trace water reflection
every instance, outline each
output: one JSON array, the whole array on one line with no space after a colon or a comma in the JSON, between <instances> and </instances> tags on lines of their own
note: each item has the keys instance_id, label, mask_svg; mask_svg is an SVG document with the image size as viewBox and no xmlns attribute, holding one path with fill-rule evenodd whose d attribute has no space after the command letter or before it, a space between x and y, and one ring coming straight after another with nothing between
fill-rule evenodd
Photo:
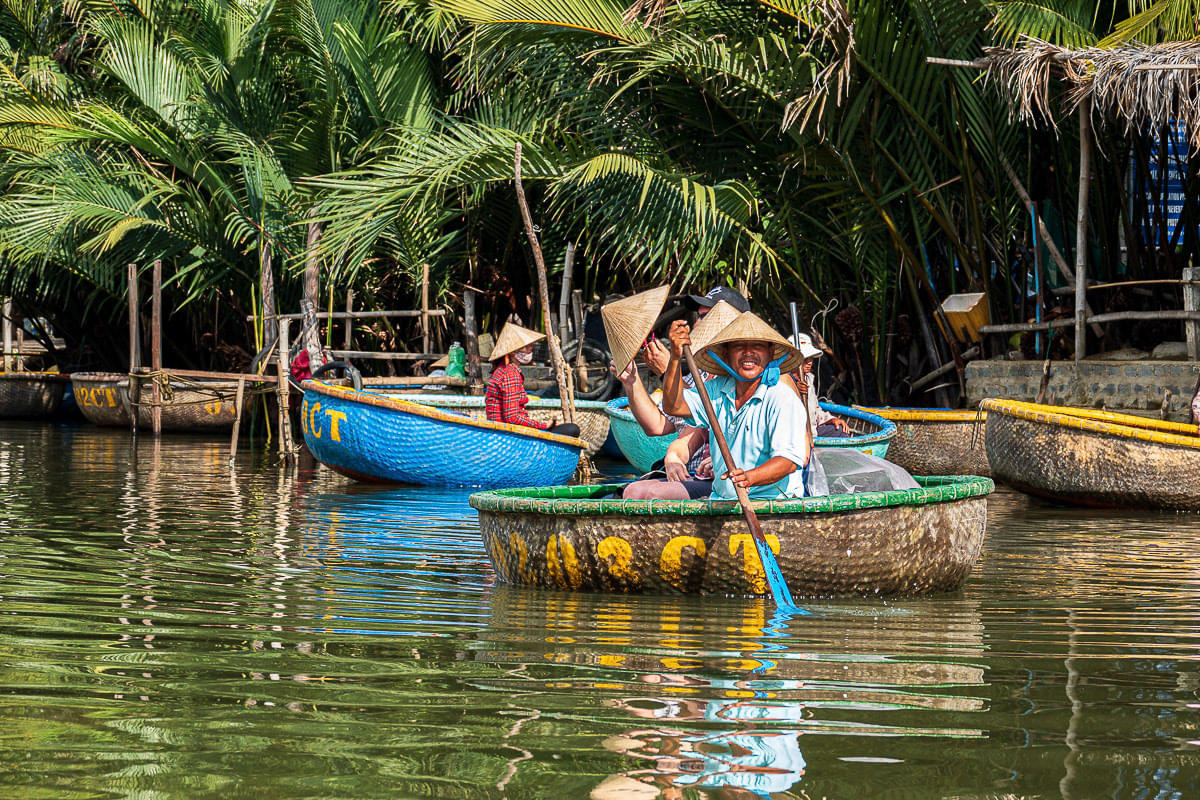
<instances>
[{"instance_id":1,"label":"water reflection","mask_svg":"<svg viewBox=\"0 0 1200 800\"><path fill-rule=\"evenodd\" d=\"M741 599L580 595L496 586L464 492L360 487L310 466L278 468L268 452L244 448L231 469L225 443L61 426L0 427L0 731L0 796L223 797L253 791L264 798L395 797L915 797L1065 796L1070 797L1200 797L1200 576L1192 564L1200 543L1200 516L1103 513L1051 507L1002 491L993 502L985 555L963 594L922 600L815 602L809 616L773 621L769 601Z\"/></svg>"}]
</instances>

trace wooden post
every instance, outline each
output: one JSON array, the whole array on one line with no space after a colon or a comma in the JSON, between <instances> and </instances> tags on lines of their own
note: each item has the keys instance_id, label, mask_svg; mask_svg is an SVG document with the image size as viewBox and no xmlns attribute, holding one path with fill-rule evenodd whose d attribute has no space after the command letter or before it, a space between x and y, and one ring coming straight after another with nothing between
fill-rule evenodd
<instances>
[{"instance_id":1,"label":"wooden post","mask_svg":"<svg viewBox=\"0 0 1200 800\"><path fill-rule=\"evenodd\" d=\"M16 337L14 364L15 371L19 372L23 370L24 366L23 359L24 337L23 316L21 322L15 325Z\"/></svg>"},{"instance_id":2,"label":"wooden post","mask_svg":"<svg viewBox=\"0 0 1200 800\"><path fill-rule=\"evenodd\" d=\"M422 264L422 271L421 302L421 317L420 315L422 338L422 353L430 353L429 306L429 264Z\"/></svg>"},{"instance_id":3,"label":"wooden post","mask_svg":"<svg viewBox=\"0 0 1200 800\"><path fill-rule=\"evenodd\" d=\"M278 322L276 314L276 303L272 264L272 256L271 245L265 236L260 236L260 248L259 252L260 268L260 294L263 311L263 334L265 342L270 342L278 335Z\"/></svg>"},{"instance_id":4,"label":"wooden post","mask_svg":"<svg viewBox=\"0 0 1200 800\"><path fill-rule=\"evenodd\" d=\"M471 394L478 395L483 393L482 369L478 346L478 338L476 316L476 292L468 287L463 293L466 361L466 369Z\"/></svg>"},{"instance_id":5,"label":"wooden post","mask_svg":"<svg viewBox=\"0 0 1200 800\"><path fill-rule=\"evenodd\" d=\"M302 324L304 348L308 351L311 367L314 369L323 363L316 313L319 300L319 244L322 233L320 224L311 220L307 225L306 259L304 282L304 297L301 310L305 316ZM310 212L310 218L317 212L315 206Z\"/></svg>"},{"instance_id":6,"label":"wooden post","mask_svg":"<svg viewBox=\"0 0 1200 800\"><path fill-rule=\"evenodd\" d=\"M130 262L127 266L128 282L128 316L129 338L129 373L133 374L142 366L139 312L139 297L138 270L136 264Z\"/></svg>"},{"instance_id":7,"label":"wooden post","mask_svg":"<svg viewBox=\"0 0 1200 800\"><path fill-rule=\"evenodd\" d=\"M1183 290L1184 309L1188 311L1195 311L1200 310L1200 285L1189 281L1200 281L1200 268L1193 268L1189 259L1189 266L1182 271L1182 276L1184 281ZM1184 322L1187 345L1188 358L1193 361L1200 360L1200 321L1189 319Z\"/></svg>"},{"instance_id":8,"label":"wooden post","mask_svg":"<svg viewBox=\"0 0 1200 800\"><path fill-rule=\"evenodd\" d=\"M290 419L289 406L290 393L289 372L289 333L290 319L280 320L277 356L278 376L278 414L279 448L281 456L289 459L294 457L292 442L293 438Z\"/></svg>"},{"instance_id":9,"label":"wooden post","mask_svg":"<svg viewBox=\"0 0 1200 800\"><path fill-rule=\"evenodd\" d=\"M575 251L575 244L571 241L567 244L564 262L564 267L559 300L559 312L558 317L560 342L566 343L569 339L569 301L572 283Z\"/></svg>"},{"instance_id":10,"label":"wooden post","mask_svg":"<svg viewBox=\"0 0 1200 800\"><path fill-rule=\"evenodd\" d=\"M583 320L582 289L572 289L572 313L576 339L579 345L576 351L574 368L575 378L575 386L587 390L589 385L587 372L586 361L583 344L585 338Z\"/></svg>"},{"instance_id":11,"label":"wooden post","mask_svg":"<svg viewBox=\"0 0 1200 800\"><path fill-rule=\"evenodd\" d=\"M245 378L240 376L238 383L235 399L235 418L232 431L230 449L230 455L229 460L231 465L234 463L237 451L244 400Z\"/></svg>"},{"instance_id":12,"label":"wooden post","mask_svg":"<svg viewBox=\"0 0 1200 800\"><path fill-rule=\"evenodd\" d=\"M13 303L11 298L5 298L3 302L3 308L2 312L3 316L2 324L3 338L3 371L7 373L12 371L12 361L11 356L13 343L12 316Z\"/></svg>"},{"instance_id":13,"label":"wooden post","mask_svg":"<svg viewBox=\"0 0 1200 800\"><path fill-rule=\"evenodd\" d=\"M571 423L575 421L573 393L565 362L562 355L557 335L550 324L551 313L546 266L524 192L521 177L521 164L522 144L518 142L515 149L515 186L520 210L533 255L538 276L538 285L543 313L543 324L546 332L559 390L564 422Z\"/></svg>"},{"instance_id":14,"label":"wooden post","mask_svg":"<svg viewBox=\"0 0 1200 800\"><path fill-rule=\"evenodd\" d=\"M343 349L348 350L352 349L353 319L350 317L346 317L346 326L344 334L345 338L345 345ZM353 313L353 305L356 292L352 289L348 289L346 297L346 310L347 314Z\"/></svg>"},{"instance_id":15,"label":"wooden post","mask_svg":"<svg viewBox=\"0 0 1200 800\"><path fill-rule=\"evenodd\" d=\"M1079 122L1080 156L1076 237L1075 292L1075 362L1079 364L1086 354L1086 298L1088 199L1090 181L1092 134L1090 117L1091 101L1086 96L1081 102L1079 108Z\"/></svg>"},{"instance_id":16,"label":"wooden post","mask_svg":"<svg viewBox=\"0 0 1200 800\"><path fill-rule=\"evenodd\" d=\"M157 259L153 262L152 285L151 344L152 398L153 404L151 414L152 430L155 437L161 436L162 417L160 375L162 368L162 304L161 289L162 261ZM131 377L131 383L135 379Z\"/></svg>"}]
</instances>

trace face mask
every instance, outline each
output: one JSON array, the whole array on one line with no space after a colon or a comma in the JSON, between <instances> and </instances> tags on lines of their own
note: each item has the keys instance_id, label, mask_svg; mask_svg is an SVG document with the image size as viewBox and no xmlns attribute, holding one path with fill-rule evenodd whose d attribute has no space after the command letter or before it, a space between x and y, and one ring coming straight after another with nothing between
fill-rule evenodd
<instances>
[{"instance_id":1,"label":"face mask","mask_svg":"<svg viewBox=\"0 0 1200 800\"><path fill-rule=\"evenodd\" d=\"M533 355L532 352L517 352L513 354L515 362L521 365L527 365L531 363L533 359Z\"/></svg>"}]
</instances>

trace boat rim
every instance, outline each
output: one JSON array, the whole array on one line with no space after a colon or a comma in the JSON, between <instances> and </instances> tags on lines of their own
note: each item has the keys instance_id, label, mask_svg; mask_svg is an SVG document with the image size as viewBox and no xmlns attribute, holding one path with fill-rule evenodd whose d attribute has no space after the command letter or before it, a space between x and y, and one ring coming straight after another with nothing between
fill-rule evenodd
<instances>
[{"instance_id":1,"label":"boat rim","mask_svg":"<svg viewBox=\"0 0 1200 800\"><path fill-rule=\"evenodd\" d=\"M853 406L855 408L894 422L939 422L943 423L958 422L981 422L986 420L987 415L985 411L965 409L933 409L913 407L887 407Z\"/></svg>"},{"instance_id":2,"label":"boat rim","mask_svg":"<svg viewBox=\"0 0 1200 800\"><path fill-rule=\"evenodd\" d=\"M501 432L586 449L587 442L578 438L554 434L534 428L497 422L447 413L436 408L348 387L336 386L310 379L302 382L301 386L306 392L310 391L401 413L424 417L438 421Z\"/></svg>"},{"instance_id":3,"label":"boat rim","mask_svg":"<svg viewBox=\"0 0 1200 800\"><path fill-rule=\"evenodd\" d=\"M36 378L42 380L50 380L69 381L70 377L61 373L54 372L32 371L23 371L15 372L8 372L0 373L0 379L9 380L14 380L30 378Z\"/></svg>"},{"instance_id":4,"label":"boat rim","mask_svg":"<svg viewBox=\"0 0 1200 800\"><path fill-rule=\"evenodd\" d=\"M1196 426L1096 409L1043 405L1021 401L990 398L984 400L982 406L984 410L1025 420L1060 426L1088 432L1102 434L1200 450L1200 440Z\"/></svg>"},{"instance_id":5,"label":"boat rim","mask_svg":"<svg viewBox=\"0 0 1200 800\"><path fill-rule=\"evenodd\" d=\"M847 438L852 439L855 446L876 444L887 441L894 437L898 427L894 422L872 412L857 408L821 401L820 406L827 411L867 422L877 426L879 430L871 433L859 434L849 437L817 437L816 446L845 442ZM637 422L628 408L628 397L620 397L608 402L605 409L609 416L629 422Z\"/></svg>"},{"instance_id":6,"label":"boat rim","mask_svg":"<svg viewBox=\"0 0 1200 800\"><path fill-rule=\"evenodd\" d=\"M435 400L446 406L472 406L485 403L485 397L481 396L454 394L441 395L437 393L423 392L406 392L403 399L419 404L423 404L416 398ZM557 408L561 406L560 398L549 398L529 396L528 408L542 409L549 408ZM606 401L576 399L573 403L577 410L602 411L606 409ZM402 388L400 384L373 384L364 386L364 391L368 390L372 391Z\"/></svg>"},{"instance_id":7,"label":"boat rim","mask_svg":"<svg viewBox=\"0 0 1200 800\"><path fill-rule=\"evenodd\" d=\"M479 511L571 516L614 515L643 516L733 516L741 513L738 501L712 500L631 500L602 497L625 487L625 483L492 490L470 494L469 504ZM750 503L756 512L768 515L811 514L938 504L955 500L985 497L994 490L994 482L989 478L974 476L924 476L914 478L921 486L915 489L774 500L761 500Z\"/></svg>"}]
</instances>

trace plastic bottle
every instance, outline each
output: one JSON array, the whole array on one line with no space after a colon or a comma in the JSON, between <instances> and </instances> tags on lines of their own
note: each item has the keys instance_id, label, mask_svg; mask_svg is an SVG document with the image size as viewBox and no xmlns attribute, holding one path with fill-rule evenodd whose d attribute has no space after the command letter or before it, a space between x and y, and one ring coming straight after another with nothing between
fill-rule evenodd
<instances>
[{"instance_id":1,"label":"plastic bottle","mask_svg":"<svg viewBox=\"0 0 1200 800\"><path fill-rule=\"evenodd\" d=\"M451 346L448 353L448 365L445 371L446 376L452 378L465 378L465 351L459 342L455 341Z\"/></svg>"}]
</instances>

